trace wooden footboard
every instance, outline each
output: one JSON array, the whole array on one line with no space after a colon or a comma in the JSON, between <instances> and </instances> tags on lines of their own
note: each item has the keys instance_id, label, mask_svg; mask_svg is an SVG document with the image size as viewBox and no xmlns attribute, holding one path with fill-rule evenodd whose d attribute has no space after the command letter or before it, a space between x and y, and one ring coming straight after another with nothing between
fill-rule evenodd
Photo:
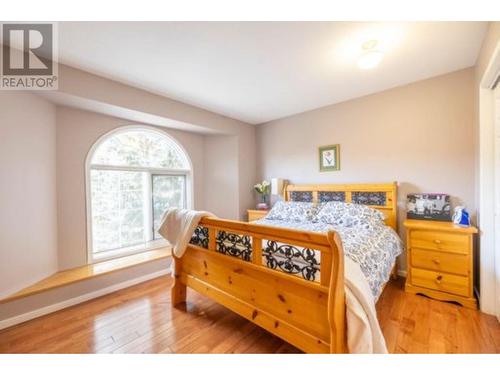
<instances>
[{"instance_id":1,"label":"wooden footboard","mask_svg":"<svg viewBox=\"0 0 500 375\"><path fill-rule=\"evenodd\" d=\"M185 301L187 286L209 297L307 353L346 353L346 340L343 253L340 239L334 231L324 234L287 229L213 218L204 218L197 229L183 258L175 258L174 284L172 290L172 303L176 305ZM314 256L314 250L320 251L320 259Z\"/></svg>"}]
</instances>

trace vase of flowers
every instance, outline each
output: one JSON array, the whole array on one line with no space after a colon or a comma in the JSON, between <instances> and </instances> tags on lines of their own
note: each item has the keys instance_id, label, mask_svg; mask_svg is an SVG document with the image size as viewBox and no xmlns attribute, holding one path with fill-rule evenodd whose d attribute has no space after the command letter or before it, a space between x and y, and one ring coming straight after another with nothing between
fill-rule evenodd
<instances>
[{"instance_id":1,"label":"vase of flowers","mask_svg":"<svg viewBox=\"0 0 500 375\"><path fill-rule=\"evenodd\" d=\"M269 209L269 206L267 202L267 197L270 192L271 183L265 180L255 185L254 186L255 191L256 191L260 198L260 203L257 204L257 209L261 210L265 210Z\"/></svg>"}]
</instances>

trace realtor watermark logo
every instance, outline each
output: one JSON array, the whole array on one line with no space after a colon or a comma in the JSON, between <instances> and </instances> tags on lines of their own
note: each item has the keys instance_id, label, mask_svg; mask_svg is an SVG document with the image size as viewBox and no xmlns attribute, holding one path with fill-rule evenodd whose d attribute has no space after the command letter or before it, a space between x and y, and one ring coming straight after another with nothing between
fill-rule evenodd
<instances>
[{"instance_id":1,"label":"realtor watermark logo","mask_svg":"<svg viewBox=\"0 0 500 375\"><path fill-rule=\"evenodd\" d=\"M44 23L1 23L1 35L0 39L2 43L0 65L0 89L5 90L58 90L57 37L56 23L42 22Z\"/></svg>"}]
</instances>

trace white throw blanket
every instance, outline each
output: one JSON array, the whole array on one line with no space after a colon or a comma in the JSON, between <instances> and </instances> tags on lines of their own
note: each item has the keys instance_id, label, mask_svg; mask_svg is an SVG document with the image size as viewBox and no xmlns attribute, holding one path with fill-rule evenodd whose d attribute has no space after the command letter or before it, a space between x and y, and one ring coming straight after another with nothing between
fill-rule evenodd
<instances>
[{"instance_id":1,"label":"white throw blanket","mask_svg":"<svg viewBox=\"0 0 500 375\"><path fill-rule=\"evenodd\" d=\"M350 353L388 353L384 337L381 331L377 317L373 295L367 281L358 264L348 257L344 255L345 292L346 296L347 342Z\"/></svg>"},{"instance_id":2,"label":"white throw blanket","mask_svg":"<svg viewBox=\"0 0 500 375\"><path fill-rule=\"evenodd\" d=\"M169 241L173 248L173 254L177 257L182 257L187 247L195 229L198 225L202 217L209 216L216 216L208 212L174 208L166 211L163 215L158 233L168 241Z\"/></svg>"},{"instance_id":3,"label":"white throw blanket","mask_svg":"<svg viewBox=\"0 0 500 375\"><path fill-rule=\"evenodd\" d=\"M387 353L386 344L377 319L373 295L365 278L358 264L353 261L348 257L344 257L345 287L346 297L347 341L349 353ZM176 257L182 257L188 245L194 231L202 217L215 215L208 212L179 209L170 209L164 215L158 232L173 245L173 252Z\"/></svg>"}]
</instances>

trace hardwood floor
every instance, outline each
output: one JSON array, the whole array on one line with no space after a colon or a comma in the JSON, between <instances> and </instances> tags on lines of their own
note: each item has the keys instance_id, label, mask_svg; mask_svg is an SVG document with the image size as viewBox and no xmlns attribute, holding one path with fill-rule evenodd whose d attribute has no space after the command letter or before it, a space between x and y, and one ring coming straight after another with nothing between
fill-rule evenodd
<instances>
[{"instance_id":1,"label":"hardwood floor","mask_svg":"<svg viewBox=\"0 0 500 375\"><path fill-rule=\"evenodd\" d=\"M384 334L389 352L394 353L500 353L500 324L495 317L452 303L445 303L422 296L409 294L404 292L404 279L401 278L387 286L377 304L377 311L381 327Z\"/></svg>"},{"instance_id":2,"label":"hardwood floor","mask_svg":"<svg viewBox=\"0 0 500 375\"><path fill-rule=\"evenodd\" d=\"M0 332L0 353L233 353L300 353L297 349L212 301L192 291L188 295L188 303L181 309L171 308L169 290L171 283L170 277L166 276L27 322ZM454 305L404 293L401 280L388 284L377 306L380 321L390 353L500 353L500 325L494 317Z\"/></svg>"}]
</instances>

